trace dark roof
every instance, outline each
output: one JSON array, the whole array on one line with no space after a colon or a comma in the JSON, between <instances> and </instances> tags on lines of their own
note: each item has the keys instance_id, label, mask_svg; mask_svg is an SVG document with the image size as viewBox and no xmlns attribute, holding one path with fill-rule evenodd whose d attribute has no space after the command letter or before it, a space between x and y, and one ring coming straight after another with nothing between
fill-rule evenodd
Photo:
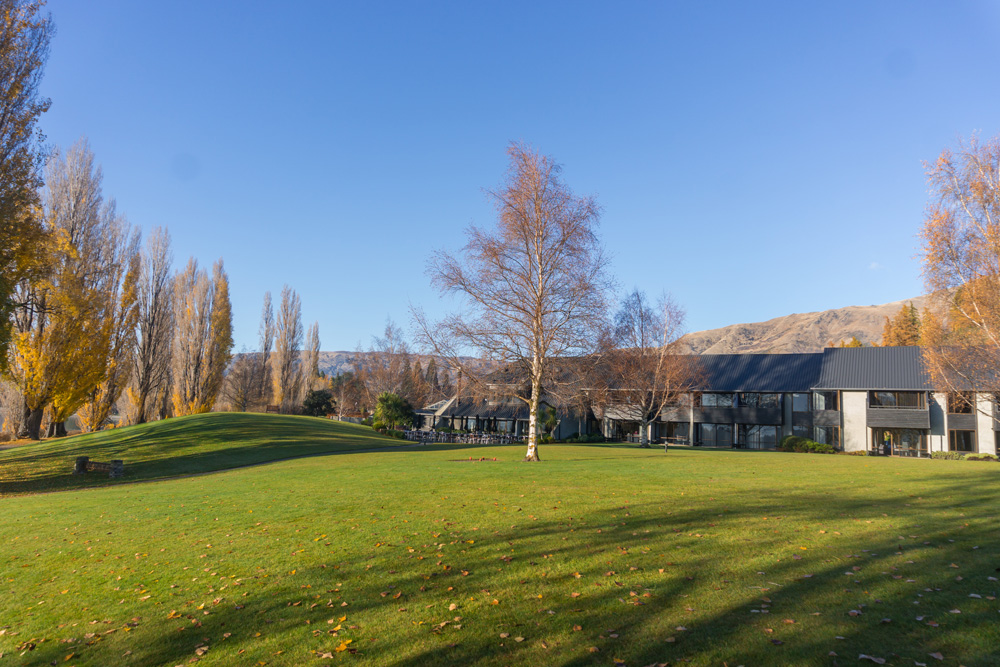
<instances>
[{"instance_id":1,"label":"dark roof","mask_svg":"<svg viewBox=\"0 0 1000 667\"><path fill-rule=\"evenodd\" d=\"M822 372L812 388L820 390L933 390L929 375L926 371L919 346L897 347L826 348L823 354Z\"/></svg>"},{"instance_id":2,"label":"dark roof","mask_svg":"<svg viewBox=\"0 0 1000 667\"><path fill-rule=\"evenodd\" d=\"M441 413L441 416L450 417L477 417L481 419L495 418L500 419L528 419L528 405L522 401L515 399L504 399L492 403L484 399L463 398L459 401L453 403Z\"/></svg>"},{"instance_id":3,"label":"dark roof","mask_svg":"<svg viewBox=\"0 0 1000 667\"><path fill-rule=\"evenodd\" d=\"M706 391L745 392L809 392L819 376L823 357L822 353L802 353L798 354L744 354L702 355L698 358L704 380L703 386Z\"/></svg>"}]
</instances>

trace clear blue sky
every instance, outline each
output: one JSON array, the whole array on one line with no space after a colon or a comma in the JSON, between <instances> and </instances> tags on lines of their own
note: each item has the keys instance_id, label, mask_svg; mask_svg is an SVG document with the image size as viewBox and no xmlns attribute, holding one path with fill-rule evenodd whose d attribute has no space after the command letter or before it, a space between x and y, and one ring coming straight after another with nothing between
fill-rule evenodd
<instances>
[{"instance_id":1,"label":"clear blue sky","mask_svg":"<svg viewBox=\"0 0 1000 667\"><path fill-rule=\"evenodd\" d=\"M928 195L922 163L977 130L986 138L1000 132L1000 2L395 2L163 2L50 0L57 31L42 88L54 104L40 122L52 145L67 146L86 135L105 173L105 193L140 227L168 226L178 267L191 255L207 266L221 255L230 275L237 346L254 347L262 295L287 283L301 294L305 324L319 320L324 350L353 349L381 331L388 316L409 329L409 302L441 315L448 307L428 285L424 257L437 248L458 249L468 224L491 225L494 214L482 191L497 184L505 170L507 142L522 139L564 164L564 179L579 194L594 194L603 206L602 233L621 287L670 292L687 309L689 331L836 307L886 302L922 294L917 236Z\"/></svg>"}]
</instances>

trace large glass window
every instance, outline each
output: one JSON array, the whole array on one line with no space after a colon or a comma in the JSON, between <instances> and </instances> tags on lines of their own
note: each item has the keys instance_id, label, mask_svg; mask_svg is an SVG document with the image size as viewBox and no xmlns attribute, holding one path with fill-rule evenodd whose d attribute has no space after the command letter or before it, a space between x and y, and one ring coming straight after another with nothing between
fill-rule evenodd
<instances>
[{"instance_id":1,"label":"large glass window","mask_svg":"<svg viewBox=\"0 0 1000 667\"><path fill-rule=\"evenodd\" d=\"M709 446L731 446L733 442L733 429L731 424L699 424L699 440L702 445Z\"/></svg>"},{"instance_id":2,"label":"large glass window","mask_svg":"<svg viewBox=\"0 0 1000 667\"><path fill-rule=\"evenodd\" d=\"M906 408L921 409L926 407L926 398L924 392L892 391L871 391L869 394L869 406L873 408Z\"/></svg>"},{"instance_id":3,"label":"large glass window","mask_svg":"<svg viewBox=\"0 0 1000 667\"><path fill-rule=\"evenodd\" d=\"M872 428L872 447L881 453L885 452L900 456L927 456L927 448L925 431L914 429L894 429Z\"/></svg>"},{"instance_id":4,"label":"large glass window","mask_svg":"<svg viewBox=\"0 0 1000 667\"><path fill-rule=\"evenodd\" d=\"M810 412L810 395L803 393L794 393L792 396L792 406L793 412Z\"/></svg>"},{"instance_id":5,"label":"large glass window","mask_svg":"<svg viewBox=\"0 0 1000 667\"><path fill-rule=\"evenodd\" d=\"M793 425L793 435L799 437L810 439L812 434L810 426L800 425Z\"/></svg>"},{"instance_id":6,"label":"large glass window","mask_svg":"<svg viewBox=\"0 0 1000 667\"><path fill-rule=\"evenodd\" d=\"M741 407L764 408L780 408L780 394L772 393L755 393L746 392L738 394L738 405Z\"/></svg>"},{"instance_id":7,"label":"large glass window","mask_svg":"<svg viewBox=\"0 0 1000 667\"><path fill-rule=\"evenodd\" d=\"M836 426L832 426L828 427L814 427L814 441L825 444L828 444L838 448L840 447L840 428Z\"/></svg>"},{"instance_id":8,"label":"large glass window","mask_svg":"<svg viewBox=\"0 0 1000 667\"><path fill-rule=\"evenodd\" d=\"M827 391L825 392L815 392L813 396L814 398L814 410L839 410L839 392L835 391Z\"/></svg>"},{"instance_id":9,"label":"large glass window","mask_svg":"<svg viewBox=\"0 0 1000 667\"><path fill-rule=\"evenodd\" d=\"M707 408L711 407L730 408L734 406L734 395L730 393L703 393L701 396L701 406Z\"/></svg>"},{"instance_id":10,"label":"large glass window","mask_svg":"<svg viewBox=\"0 0 1000 667\"><path fill-rule=\"evenodd\" d=\"M949 430L949 450L955 452L976 452L976 435L974 430Z\"/></svg>"},{"instance_id":11,"label":"large glass window","mask_svg":"<svg viewBox=\"0 0 1000 667\"><path fill-rule=\"evenodd\" d=\"M952 414L971 414L973 410L974 395L970 392L955 392L948 395L948 412Z\"/></svg>"},{"instance_id":12,"label":"large glass window","mask_svg":"<svg viewBox=\"0 0 1000 667\"><path fill-rule=\"evenodd\" d=\"M777 426L771 425L748 425L740 424L738 428L739 437L738 442L748 448L758 449L773 448L777 446L779 430Z\"/></svg>"},{"instance_id":13,"label":"large glass window","mask_svg":"<svg viewBox=\"0 0 1000 667\"><path fill-rule=\"evenodd\" d=\"M686 422L669 422L659 424L659 432L661 437L668 439L669 442L676 443L687 443L689 430L689 424Z\"/></svg>"}]
</instances>

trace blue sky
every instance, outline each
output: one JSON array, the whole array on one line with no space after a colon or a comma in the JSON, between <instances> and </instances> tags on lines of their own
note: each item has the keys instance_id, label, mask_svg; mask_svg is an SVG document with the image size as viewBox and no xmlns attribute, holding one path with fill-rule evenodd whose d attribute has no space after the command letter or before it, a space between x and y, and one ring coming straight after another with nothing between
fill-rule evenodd
<instances>
[{"instance_id":1,"label":"blue sky","mask_svg":"<svg viewBox=\"0 0 1000 667\"><path fill-rule=\"evenodd\" d=\"M410 302L437 316L454 307L429 288L424 258L436 249L459 249L467 225L491 225L495 215L482 190L497 185L506 167L505 146L523 140L563 164L565 181L579 194L595 195L604 208L601 231L622 290L669 291L687 309L689 331L830 308L888 302L922 294L918 233L928 196L922 163L975 131L987 138L1000 132L1000 87L995 65L1000 59L1000 4L992 2L606 2L169 2L49 0L57 30L42 87L54 104L40 123L52 145L67 146L86 135L105 173L104 192L141 228L169 227L177 267L193 255L205 266L222 256L230 276L237 346L254 347L263 292L288 284L301 294L305 324L318 320L324 350L353 349L381 331L388 317L408 328Z\"/></svg>"}]
</instances>

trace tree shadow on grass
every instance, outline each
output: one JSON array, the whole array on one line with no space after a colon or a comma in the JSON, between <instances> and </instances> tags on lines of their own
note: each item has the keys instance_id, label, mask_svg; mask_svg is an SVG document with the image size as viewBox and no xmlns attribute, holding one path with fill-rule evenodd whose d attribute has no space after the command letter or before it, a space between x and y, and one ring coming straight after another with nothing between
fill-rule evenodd
<instances>
[{"instance_id":1,"label":"tree shadow on grass","mask_svg":"<svg viewBox=\"0 0 1000 667\"><path fill-rule=\"evenodd\" d=\"M996 583L992 583L1000 541L994 522L1000 491L984 469L982 491L972 496L955 493L948 485L969 485L969 475L928 474L935 487L871 497L862 491L841 499L814 492L751 489L688 508L644 502L599 511L573 508L573 517L531 520L522 514L516 524L487 535L460 525L440 524L442 548L426 544L410 553L402 544L376 545L352 554L356 559L338 563L337 549L288 575L292 561L264 563L273 576L243 572L244 585L218 592L219 601L199 610L196 604L210 593L162 605L138 623L153 629L112 635L114 651L130 650L132 664L173 665L189 661L201 645L221 664L309 664L325 653L366 664L405 666L432 665L609 664L644 665L685 660L693 664L856 664L859 654L881 657L888 664L938 663L927 655L941 652L944 664L993 665L1000 632L996 624ZM37 648L37 665L65 658L66 647L47 642ZM856 534L838 538L815 529L834 520L858 525ZM97 644L80 650L81 661L115 657ZM355 655L332 653L347 638ZM175 603L180 617L166 618ZM577 571L559 567L569 561Z\"/></svg>"}]
</instances>

